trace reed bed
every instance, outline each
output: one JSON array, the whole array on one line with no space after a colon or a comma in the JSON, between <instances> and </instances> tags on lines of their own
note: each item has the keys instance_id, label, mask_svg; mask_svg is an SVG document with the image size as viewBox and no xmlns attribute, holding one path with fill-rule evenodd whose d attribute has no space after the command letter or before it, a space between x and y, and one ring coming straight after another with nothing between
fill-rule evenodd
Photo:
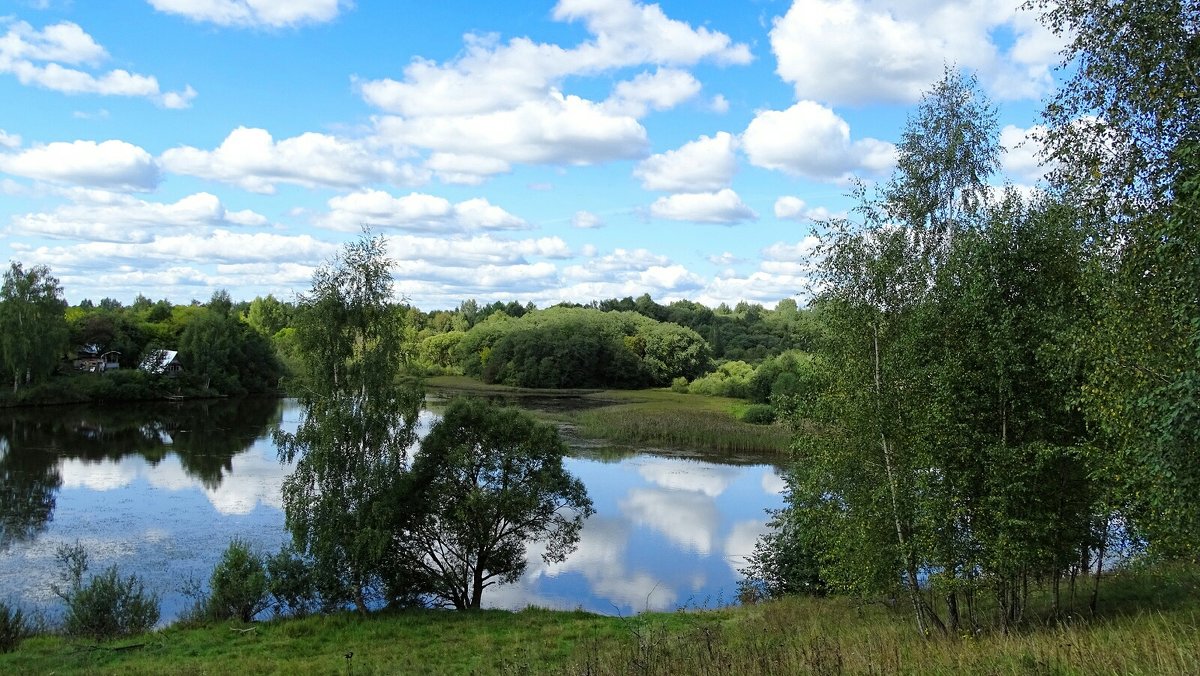
<instances>
[{"instance_id":1,"label":"reed bed","mask_svg":"<svg viewBox=\"0 0 1200 676\"><path fill-rule=\"evenodd\" d=\"M587 437L603 439L622 444L739 453L786 453L792 434L782 425L758 425L742 422L735 417L734 410L741 402L730 399L683 394L660 390L642 390L633 392L608 391L586 397L595 400L609 400L611 405L574 412L570 417L578 433Z\"/></svg>"}]
</instances>

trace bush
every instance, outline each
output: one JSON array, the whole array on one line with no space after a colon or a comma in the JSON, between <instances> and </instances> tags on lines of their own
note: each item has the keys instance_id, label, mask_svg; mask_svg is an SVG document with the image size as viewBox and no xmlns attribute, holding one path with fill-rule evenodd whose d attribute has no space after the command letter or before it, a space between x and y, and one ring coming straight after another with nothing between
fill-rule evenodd
<instances>
[{"instance_id":1,"label":"bush","mask_svg":"<svg viewBox=\"0 0 1200 676\"><path fill-rule=\"evenodd\" d=\"M64 589L54 586L53 591L68 604L63 629L69 635L103 639L142 633L152 628L158 621L160 614L158 596L145 590L142 582L135 574L123 579L114 565L83 584L83 575L87 569L87 553L79 543L71 546L62 545L58 548L57 557L64 569L63 576L69 587Z\"/></svg>"},{"instance_id":2,"label":"bush","mask_svg":"<svg viewBox=\"0 0 1200 676\"><path fill-rule=\"evenodd\" d=\"M210 595L206 606L209 616L216 619L236 618L248 623L260 612L268 607L268 584L266 567L261 556L253 552L246 541L235 538L229 544L211 575L210 582Z\"/></svg>"},{"instance_id":3,"label":"bush","mask_svg":"<svg viewBox=\"0 0 1200 676\"><path fill-rule=\"evenodd\" d=\"M689 389L689 384L687 378L681 376L674 379L671 384L671 391L679 393L687 393Z\"/></svg>"},{"instance_id":4,"label":"bush","mask_svg":"<svg viewBox=\"0 0 1200 676\"><path fill-rule=\"evenodd\" d=\"M14 651L25 637L29 635L29 628L25 620L23 612L18 608L12 608L4 602L0 602L0 654Z\"/></svg>"},{"instance_id":5,"label":"bush","mask_svg":"<svg viewBox=\"0 0 1200 676\"><path fill-rule=\"evenodd\" d=\"M275 555L266 559L269 591L274 600L274 611L279 615L303 616L312 611L318 601L314 583L307 563L291 549L286 547Z\"/></svg>"},{"instance_id":6,"label":"bush","mask_svg":"<svg viewBox=\"0 0 1200 676\"><path fill-rule=\"evenodd\" d=\"M752 404L745 407L741 414L740 420L747 423L761 425L773 424L775 417L775 412L772 406L760 404Z\"/></svg>"}]
</instances>

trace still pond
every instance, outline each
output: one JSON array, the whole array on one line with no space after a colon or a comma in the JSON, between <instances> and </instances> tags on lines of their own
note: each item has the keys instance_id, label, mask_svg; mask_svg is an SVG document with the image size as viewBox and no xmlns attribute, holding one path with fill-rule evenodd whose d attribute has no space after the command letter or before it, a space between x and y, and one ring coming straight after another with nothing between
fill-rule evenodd
<instances>
[{"instance_id":1,"label":"still pond","mask_svg":"<svg viewBox=\"0 0 1200 676\"><path fill-rule=\"evenodd\" d=\"M116 563L123 574L138 573L161 598L163 622L172 621L191 603L182 592L188 580L205 581L229 540L239 536L269 554L287 542L279 488L291 467L279 461L271 433L278 427L294 431L301 412L295 400L250 400L107 408L75 407L0 411L0 599L55 616L60 606L50 587L59 577L54 555L59 544L80 542L89 550L92 573ZM519 609L530 605L616 614L722 605L736 601L738 572L767 521L766 510L781 507L783 483L776 467L761 461L639 450L623 453L602 452L567 435L572 451L566 467L584 482L597 510L585 525L577 550L563 563L546 565L531 546L529 566L519 583L490 588L483 598L486 607ZM437 418L434 412L422 412L422 432Z\"/></svg>"}]
</instances>

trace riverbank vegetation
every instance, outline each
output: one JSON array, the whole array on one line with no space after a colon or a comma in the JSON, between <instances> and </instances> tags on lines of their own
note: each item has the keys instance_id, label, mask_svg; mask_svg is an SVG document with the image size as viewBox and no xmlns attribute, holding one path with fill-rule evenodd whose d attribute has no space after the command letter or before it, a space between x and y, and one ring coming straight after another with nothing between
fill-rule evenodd
<instances>
[{"instance_id":1,"label":"riverbank vegetation","mask_svg":"<svg viewBox=\"0 0 1200 676\"><path fill-rule=\"evenodd\" d=\"M0 670L9 673L259 673L568 674L695 674L978 673L1001 674L1060 673L1185 674L1200 671L1200 631L1195 620L1200 612L1200 581L1194 568L1158 567L1106 575L1102 581L1103 602L1094 617L1085 613L1052 620L1045 597L1035 598L1026 627L1005 633L993 627L947 640L931 641L914 633L908 614L885 603L799 596L742 606L618 617L550 610L452 612L424 610L384 611L363 617L348 612L247 624L234 621L173 628L104 643L45 634L29 638L14 652L0 655Z\"/></svg>"}]
</instances>

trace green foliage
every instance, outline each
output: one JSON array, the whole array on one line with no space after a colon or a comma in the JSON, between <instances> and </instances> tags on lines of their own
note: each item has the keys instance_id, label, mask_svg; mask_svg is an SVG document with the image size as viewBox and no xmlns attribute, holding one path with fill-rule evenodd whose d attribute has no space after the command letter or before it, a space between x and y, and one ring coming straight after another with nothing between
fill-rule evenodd
<instances>
[{"instance_id":1,"label":"green foliage","mask_svg":"<svg viewBox=\"0 0 1200 676\"><path fill-rule=\"evenodd\" d=\"M476 325L462 337L455 349L464 373L494 383L523 387L560 388L666 386L676 377L695 377L707 368L709 352L703 338L691 330L675 325L657 322L635 312L604 312L587 308L556 307L527 313L518 319L492 317Z\"/></svg>"},{"instance_id":2,"label":"green foliage","mask_svg":"<svg viewBox=\"0 0 1200 676\"><path fill-rule=\"evenodd\" d=\"M303 616L309 614L317 604L318 598L309 563L290 548L285 547L265 561L268 579L268 589L273 602L274 611L278 615Z\"/></svg>"},{"instance_id":3,"label":"green foliage","mask_svg":"<svg viewBox=\"0 0 1200 676\"><path fill-rule=\"evenodd\" d=\"M682 376L673 379L671 383L671 389L673 392L686 394L689 388L689 384L687 378Z\"/></svg>"},{"instance_id":4,"label":"green foliage","mask_svg":"<svg viewBox=\"0 0 1200 676\"><path fill-rule=\"evenodd\" d=\"M339 256L314 274L312 292L300 298L296 339L306 365L300 399L305 414L295 434L279 432L276 437L283 457L297 462L282 488L286 522L296 549L312 562L314 581L324 602L331 605L351 602L365 614L370 600L380 594L389 546L402 515L385 503L407 471L407 450L415 440L415 424L423 393L410 386L397 384L398 369L407 359L397 313L388 305L392 294L391 263L386 256L384 239L368 235L346 245Z\"/></svg>"},{"instance_id":5,"label":"green foliage","mask_svg":"<svg viewBox=\"0 0 1200 676\"><path fill-rule=\"evenodd\" d=\"M19 607L11 607L6 603L0 600L0 653L8 653L17 649L21 643L31 632L23 612Z\"/></svg>"},{"instance_id":6,"label":"green foliage","mask_svg":"<svg viewBox=\"0 0 1200 676\"><path fill-rule=\"evenodd\" d=\"M404 596L408 592L432 595L438 602L460 609L478 609L485 589L497 583L517 581L527 565L526 546L534 541L542 543L542 558L547 562L561 562L575 548L583 522L594 510L582 483L562 467L566 448L554 428L515 408L500 408L478 399L455 399L423 440L412 468L411 483L397 492L398 510L410 516L399 545L398 568L410 590L395 588L392 595Z\"/></svg>"},{"instance_id":7,"label":"green foliage","mask_svg":"<svg viewBox=\"0 0 1200 676\"><path fill-rule=\"evenodd\" d=\"M84 582L83 577L88 568L86 550L78 543L72 546L60 545L55 556L63 568L62 577L66 587L54 585L53 590L67 605L62 627L68 635L89 637L100 640L146 632L156 624L159 618L159 600L156 594L146 592L142 581L135 574L122 579L115 565Z\"/></svg>"},{"instance_id":8,"label":"green foliage","mask_svg":"<svg viewBox=\"0 0 1200 676\"><path fill-rule=\"evenodd\" d=\"M754 367L742 361L724 362L714 371L691 382L687 390L692 394L746 399L750 392L750 385L755 372Z\"/></svg>"},{"instance_id":9,"label":"green foliage","mask_svg":"<svg viewBox=\"0 0 1200 676\"><path fill-rule=\"evenodd\" d=\"M205 605L209 616L218 619L237 619L248 623L257 615L268 607L268 579L267 568L261 556L253 551L248 542L235 538L229 544L210 576L210 592Z\"/></svg>"},{"instance_id":10,"label":"green foliage","mask_svg":"<svg viewBox=\"0 0 1200 676\"><path fill-rule=\"evenodd\" d=\"M0 293L0 367L12 380L12 391L16 392L22 384L27 384L50 375L56 367L66 346L68 331L64 314L66 307L58 281L45 266L35 266L26 271L19 262L12 262L4 275Z\"/></svg>"},{"instance_id":11,"label":"green foliage","mask_svg":"<svg viewBox=\"0 0 1200 676\"><path fill-rule=\"evenodd\" d=\"M743 422L758 425L767 425L772 424L775 420L775 412L774 408L768 405L760 404L752 404L743 408L740 414L739 419Z\"/></svg>"}]
</instances>

